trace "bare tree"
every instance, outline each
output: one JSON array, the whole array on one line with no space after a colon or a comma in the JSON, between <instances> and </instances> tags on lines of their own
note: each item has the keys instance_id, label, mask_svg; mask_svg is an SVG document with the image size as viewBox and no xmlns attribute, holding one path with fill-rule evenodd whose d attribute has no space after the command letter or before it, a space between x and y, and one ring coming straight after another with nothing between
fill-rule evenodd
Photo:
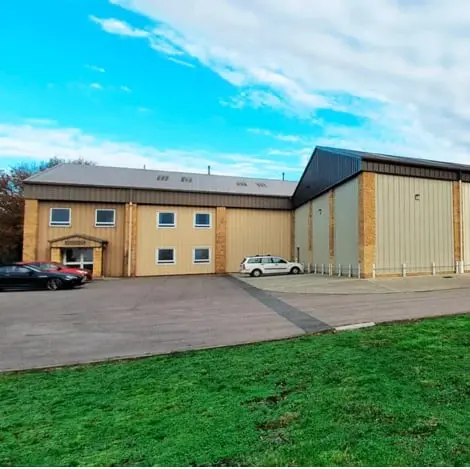
<instances>
[{"instance_id":1,"label":"bare tree","mask_svg":"<svg viewBox=\"0 0 470 469\"><path fill-rule=\"evenodd\" d=\"M22 164L12 167L8 170L4 171L0 171L0 263L13 262L21 259L22 253L24 206L24 200L23 195L25 178L26 179L36 173L54 167L67 161L58 157L54 157L49 160L30 164ZM70 162L77 164L94 165L92 161L84 160L83 158L79 158Z\"/></svg>"}]
</instances>

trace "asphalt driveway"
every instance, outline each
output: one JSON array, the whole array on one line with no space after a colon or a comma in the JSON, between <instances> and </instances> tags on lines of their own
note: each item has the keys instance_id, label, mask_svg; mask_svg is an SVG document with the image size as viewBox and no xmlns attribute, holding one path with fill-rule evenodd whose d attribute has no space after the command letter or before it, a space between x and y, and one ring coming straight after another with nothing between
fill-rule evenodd
<instances>
[{"instance_id":1,"label":"asphalt driveway","mask_svg":"<svg viewBox=\"0 0 470 469\"><path fill-rule=\"evenodd\" d=\"M231 276L190 276L176 277L96 281L78 290L51 292L0 292L0 371L90 362L114 358L150 355L210 347L231 345L284 338L330 330L337 326L373 321L381 322L463 313L470 311L470 289L444 291L363 295L280 294L267 292Z\"/></svg>"},{"instance_id":2,"label":"asphalt driveway","mask_svg":"<svg viewBox=\"0 0 470 469\"><path fill-rule=\"evenodd\" d=\"M7 292L0 293L0 371L87 362L111 358L164 353L199 348L238 344L289 337L303 334L305 330L273 310L284 307L282 301L273 298L275 305L270 305L253 297L229 277L201 276L177 277L96 281L76 290L51 292L47 291ZM316 321L305 313L303 318L315 325ZM319 330L326 328L320 322Z\"/></svg>"}]
</instances>

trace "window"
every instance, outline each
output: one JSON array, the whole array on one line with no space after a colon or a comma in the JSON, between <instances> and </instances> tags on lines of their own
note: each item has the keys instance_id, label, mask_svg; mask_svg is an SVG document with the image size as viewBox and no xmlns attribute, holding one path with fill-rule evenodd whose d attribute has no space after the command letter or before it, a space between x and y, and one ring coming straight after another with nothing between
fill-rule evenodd
<instances>
[{"instance_id":1,"label":"window","mask_svg":"<svg viewBox=\"0 0 470 469\"><path fill-rule=\"evenodd\" d=\"M200 228L210 228L211 226L211 214L209 213L196 213L195 216L194 222L194 226Z\"/></svg>"},{"instance_id":2,"label":"window","mask_svg":"<svg viewBox=\"0 0 470 469\"><path fill-rule=\"evenodd\" d=\"M168 181L169 177L170 176L164 175L158 175L157 177L157 181Z\"/></svg>"},{"instance_id":3,"label":"window","mask_svg":"<svg viewBox=\"0 0 470 469\"><path fill-rule=\"evenodd\" d=\"M261 258L257 257L259 258L251 258L247 261L249 265L250 264L261 263Z\"/></svg>"},{"instance_id":4,"label":"window","mask_svg":"<svg viewBox=\"0 0 470 469\"><path fill-rule=\"evenodd\" d=\"M263 257L261 263L264 264L272 263L273 261L271 257Z\"/></svg>"},{"instance_id":5,"label":"window","mask_svg":"<svg viewBox=\"0 0 470 469\"><path fill-rule=\"evenodd\" d=\"M50 226L71 226L71 208L50 208Z\"/></svg>"},{"instance_id":6,"label":"window","mask_svg":"<svg viewBox=\"0 0 470 469\"><path fill-rule=\"evenodd\" d=\"M265 183L259 183L259 182L255 184L259 187L267 187L267 184Z\"/></svg>"},{"instance_id":7,"label":"window","mask_svg":"<svg viewBox=\"0 0 470 469\"><path fill-rule=\"evenodd\" d=\"M273 257L272 260L273 263L282 264L287 264L287 261L285 259L278 257Z\"/></svg>"},{"instance_id":8,"label":"window","mask_svg":"<svg viewBox=\"0 0 470 469\"><path fill-rule=\"evenodd\" d=\"M175 250L172 248L158 248L157 251L156 262L157 264L161 264L168 265L175 264Z\"/></svg>"},{"instance_id":9,"label":"window","mask_svg":"<svg viewBox=\"0 0 470 469\"><path fill-rule=\"evenodd\" d=\"M209 264L210 262L210 249L208 248L195 248L193 251L193 262L196 264Z\"/></svg>"},{"instance_id":10,"label":"window","mask_svg":"<svg viewBox=\"0 0 470 469\"><path fill-rule=\"evenodd\" d=\"M235 184L238 186L245 186L246 188L247 184L247 183L243 181L239 181Z\"/></svg>"},{"instance_id":11,"label":"window","mask_svg":"<svg viewBox=\"0 0 470 469\"><path fill-rule=\"evenodd\" d=\"M115 226L115 210L113 209L97 209L95 212L95 226Z\"/></svg>"},{"instance_id":12,"label":"window","mask_svg":"<svg viewBox=\"0 0 470 469\"><path fill-rule=\"evenodd\" d=\"M158 227L175 227L176 225L176 218L175 213L171 212L158 212L157 215L157 223Z\"/></svg>"},{"instance_id":13,"label":"window","mask_svg":"<svg viewBox=\"0 0 470 469\"><path fill-rule=\"evenodd\" d=\"M190 183L192 182L192 178L190 177L183 177L185 176L181 177L181 182L186 182Z\"/></svg>"}]
</instances>

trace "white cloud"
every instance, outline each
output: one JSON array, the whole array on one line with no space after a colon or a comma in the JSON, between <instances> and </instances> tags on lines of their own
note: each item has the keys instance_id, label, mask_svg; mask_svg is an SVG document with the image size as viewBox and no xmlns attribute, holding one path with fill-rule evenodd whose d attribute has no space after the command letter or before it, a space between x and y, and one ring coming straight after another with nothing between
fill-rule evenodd
<instances>
[{"instance_id":1,"label":"white cloud","mask_svg":"<svg viewBox=\"0 0 470 469\"><path fill-rule=\"evenodd\" d=\"M101 73L105 73L105 69L97 66L91 65L86 65L86 69L87 68L94 71Z\"/></svg>"},{"instance_id":2,"label":"white cloud","mask_svg":"<svg viewBox=\"0 0 470 469\"><path fill-rule=\"evenodd\" d=\"M462 0L439 1L435 0L404 1L392 0L330 0L324 3L307 0L181 0L175 3L164 0L111 0L115 4L131 10L159 23L160 34L177 50L209 67L241 90L234 97L222 99L223 104L239 108L247 106L270 107L302 117L314 116L320 107L340 110L368 118L369 144L375 148L391 140L398 141L391 147L409 154L417 151L422 155L452 159L470 150L470 89L468 85L470 78L470 9L464 8ZM353 148L361 146L365 140L352 138ZM326 134L332 134L334 129L326 129Z\"/></svg>"},{"instance_id":3,"label":"white cloud","mask_svg":"<svg viewBox=\"0 0 470 469\"><path fill-rule=\"evenodd\" d=\"M195 66L194 64L177 59L173 58L170 57L168 60L178 64L181 65L186 66L184 67L194 68Z\"/></svg>"},{"instance_id":4,"label":"white cloud","mask_svg":"<svg viewBox=\"0 0 470 469\"><path fill-rule=\"evenodd\" d=\"M90 87L94 89L99 89L99 90L103 89L102 85L101 85L98 83L92 83L91 82Z\"/></svg>"},{"instance_id":5,"label":"white cloud","mask_svg":"<svg viewBox=\"0 0 470 469\"><path fill-rule=\"evenodd\" d=\"M56 121L51 119L43 118L28 118L30 119L25 119L25 122L32 125L43 126L48 126L56 124Z\"/></svg>"},{"instance_id":6,"label":"white cloud","mask_svg":"<svg viewBox=\"0 0 470 469\"><path fill-rule=\"evenodd\" d=\"M205 172L210 164L213 173L229 175L279 177L282 172L296 177L301 169L297 158L292 158L288 164L281 164L271 158L260 155L252 155L191 149L160 149L149 146L145 146L130 142L122 142L99 138L84 132L76 128L60 128L40 127L29 125L0 124L0 168L2 158L27 158L42 160L55 156L67 159L74 159L81 157L91 160L101 165L125 167L145 167L153 169L198 172Z\"/></svg>"},{"instance_id":7,"label":"white cloud","mask_svg":"<svg viewBox=\"0 0 470 469\"><path fill-rule=\"evenodd\" d=\"M296 135L288 135L280 133L275 133L265 129L253 128L249 128L248 131L249 132L254 134L261 135L269 137L276 139L280 141L292 143L297 143L301 141L300 137Z\"/></svg>"},{"instance_id":8,"label":"white cloud","mask_svg":"<svg viewBox=\"0 0 470 469\"><path fill-rule=\"evenodd\" d=\"M127 93L131 93L132 91L129 87L122 85L120 86L120 90L125 92Z\"/></svg>"},{"instance_id":9,"label":"white cloud","mask_svg":"<svg viewBox=\"0 0 470 469\"><path fill-rule=\"evenodd\" d=\"M150 34L147 31L130 26L129 24L123 21L113 18L100 18L90 15L90 19L101 26L103 30L111 34L134 37L146 37Z\"/></svg>"}]
</instances>

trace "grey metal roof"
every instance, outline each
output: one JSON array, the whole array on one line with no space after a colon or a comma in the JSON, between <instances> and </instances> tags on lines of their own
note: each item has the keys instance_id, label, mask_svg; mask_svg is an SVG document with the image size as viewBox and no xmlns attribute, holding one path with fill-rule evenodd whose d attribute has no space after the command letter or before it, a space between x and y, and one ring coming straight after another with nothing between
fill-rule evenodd
<instances>
[{"instance_id":1,"label":"grey metal roof","mask_svg":"<svg viewBox=\"0 0 470 469\"><path fill-rule=\"evenodd\" d=\"M297 186L297 182L271 179L264 179L191 173L173 172L142 169L99 166L93 166L65 163L29 177L25 182L35 184L44 184L128 188L179 191L252 195L290 197Z\"/></svg>"},{"instance_id":2,"label":"grey metal roof","mask_svg":"<svg viewBox=\"0 0 470 469\"><path fill-rule=\"evenodd\" d=\"M318 146L317 148L324 151L368 161L383 162L393 163L405 165L442 169L470 171L470 166L456 163L419 158L414 158L377 153L367 152L329 147Z\"/></svg>"}]
</instances>

